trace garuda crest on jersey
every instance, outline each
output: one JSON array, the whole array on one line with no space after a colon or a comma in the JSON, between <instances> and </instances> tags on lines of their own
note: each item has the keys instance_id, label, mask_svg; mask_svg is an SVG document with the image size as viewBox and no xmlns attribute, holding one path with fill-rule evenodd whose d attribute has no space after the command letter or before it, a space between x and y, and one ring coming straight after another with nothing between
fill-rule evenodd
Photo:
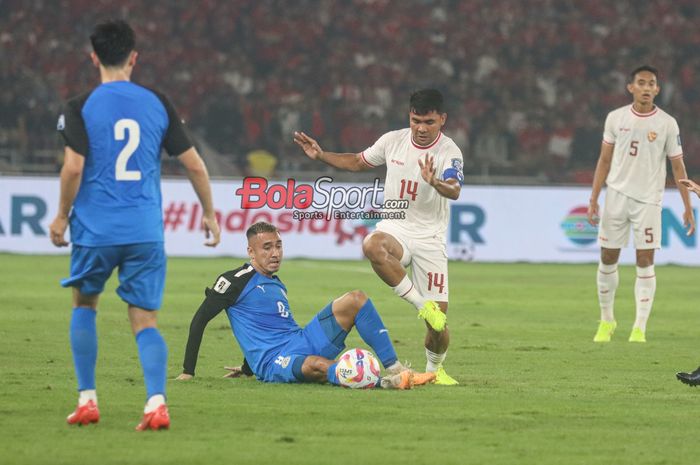
<instances>
[{"instance_id":1,"label":"garuda crest on jersey","mask_svg":"<svg viewBox=\"0 0 700 465\"><path fill-rule=\"evenodd\" d=\"M655 141L657 137L657 133L653 131L650 131L647 136L649 142L653 142Z\"/></svg>"}]
</instances>

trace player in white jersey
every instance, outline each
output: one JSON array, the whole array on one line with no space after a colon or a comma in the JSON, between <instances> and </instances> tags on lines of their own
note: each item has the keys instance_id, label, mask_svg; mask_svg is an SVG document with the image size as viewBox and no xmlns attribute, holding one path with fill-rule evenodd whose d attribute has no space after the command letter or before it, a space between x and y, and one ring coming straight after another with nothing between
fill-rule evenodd
<instances>
[{"instance_id":1,"label":"player in white jersey","mask_svg":"<svg viewBox=\"0 0 700 465\"><path fill-rule=\"evenodd\" d=\"M377 274L395 293L415 306L420 317L426 320L427 331L425 343L427 361L426 372L437 372L436 384L458 384L442 367L449 343L449 332L446 326L446 314L448 306L448 272L445 236L449 218L448 199L457 200L463 180L463 159L461 151L452 140L441 132L448 116L443 110L443 96L437 89L423 89L412 94L410 98L409 128L386 133L362 153L336 153L324 151L315 140L302 132L295 132L294 140L312 160L320 160L334 167L351 171L360 171L386 164L385 200L408 200L404 219L386 219L377 224L377 230L364 239L363 251ZM408 277L405 268L411 264L412 280Z\"/></svg>"},{"instance_id":2,"label":"player in white jersey","mask_svg":"<svg viewBox=\"0 0 700 465\"><path fill-rule=\"evenodd\" d=\"M674 118L656 106L653 101L660 91L657 69L643 65L632 72L627 88L633 98L633 103L610 112L607 116L599 160L596 167L588 212L588 221L594 226L598 221L599 208L598 200L603 184L607 184L605 204L600 221L598 242L601 247L601 256L597 276L597 283L601 317L597 333L594 337L594 342L609 342L616 327L613 309L615 294L619 282L617 266L621 247L626 247L632 227L636 254L637 277L635 285L636 319L629 338L629 342L646 342L646 324L651 311L656 287L654 267L654 253L661 245L661 202L666 179L666 159L670 160L673 176L685 206L683 217L688 236L694 232L695 222L687 188L679 181L687 177L683 157L678 124Z\"/></svg>"}]
</instances>

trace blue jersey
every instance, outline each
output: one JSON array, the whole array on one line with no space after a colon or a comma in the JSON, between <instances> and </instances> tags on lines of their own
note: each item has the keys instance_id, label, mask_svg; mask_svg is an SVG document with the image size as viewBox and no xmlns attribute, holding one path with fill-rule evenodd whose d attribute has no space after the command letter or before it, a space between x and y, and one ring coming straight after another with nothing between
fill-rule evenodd
<instances>
[{"instance_id":1,"label":"blue jersey","mask_svg":"<svg viewBox=\"0 0 700 465\"><path fill-rule=\"evenodd\" d=\"M290 309L285 286L276 276L268 277L259 273L250 265L246 264L240 268L221 274L212 287L205 290L206 298L192 320L183 368L185 372L193 375L204 329L212 318L225 309L231 324L235 336L252 371L257 374L263 373L268 366L274 362L274 356L293 336L302 331L294 319Z\"/></svg>"},{"instance_id":2,"label":"blue jersey","mask_svg":"<svg viewBox=\"0 0 700 465\"><path fill-rule=\"evenodd\" d=\"M293 318L286 295L286 288L276 276L271 278L258 273L250 266L242 271L253 275L247 283L237 300L226 311L234 333L247 361L254 373L261 373L268 364L274 362L274 356L288 341L290 336L302 329Z\"/></svg>"},{"instance_id":3,"label":"blue jersey","mask_svg":"<svg viewBox=\"0 0 700 465\"><path fill-rule=\"evenodd\" d=\"M70 100L59 120L58 126L66 145L86 158L81 182L70 217L71 240L74 244L93 247L163 241L163 226L160 184L160 160L162 147L171 155L179 155L192 147L192 143L173 107L165 96L128 81L117 81L102 84L89 93Z\"/></svg>"}]
</instances>

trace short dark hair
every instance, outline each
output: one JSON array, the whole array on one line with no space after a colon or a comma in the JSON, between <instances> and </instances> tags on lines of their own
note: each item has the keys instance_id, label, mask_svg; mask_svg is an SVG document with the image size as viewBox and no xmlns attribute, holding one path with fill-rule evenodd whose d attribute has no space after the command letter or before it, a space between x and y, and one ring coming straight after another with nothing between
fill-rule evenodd
<instances>
[{"instance_id":1,"label":"short dark hair","mask_svg":"<svg viewBox=\"0 0 700 465\"><path fill-rule=\"evenodd\" d=\"M109 20L96 25L90 37L93 49L103 66L109 67L122 65L126 61L130 54L135 48L135 35L133 30L125 20Z\"/></svg>"},{"instance_id":2,"label":"short dark hair","mask_svg":"<svg viewBox=\"0 0 700 465\"><path fill-rule=\"evenodd\" d=\"M657 68L646 64L641 66L640 66L635 69L630 73L629 77L629 81L630 83L634 82L635 77L638 73L643 72L648 72L653 73L655 77L658 82L659 76L659 74Z\"/></svg>"},{"instance_id":3,"label":"short dark hair","mask_svg":"<svg viewBox=\"0 0 700 465\"><path fill-rule=\"evenodd\" d=\"M272 224L262 221L261 221L252 225L247 229L246 234L247 239L249 240L256 235L260 233L265 233L269 232L273 233L278 232L278 228Z\"/></svg>"},{"instance_id":4,"label":"short dark hair","mask_svg":"<svg viewBox=\"0 0 700 465\"><path fill-rule=\"evenodd\" d=\"M444 113L443 106L444 108L444 99L442 93L436 89L423 89L415 92L410 96L410 111L418 115L424 115L434 111L441 114Z\"/></svg>"}]
</instances>

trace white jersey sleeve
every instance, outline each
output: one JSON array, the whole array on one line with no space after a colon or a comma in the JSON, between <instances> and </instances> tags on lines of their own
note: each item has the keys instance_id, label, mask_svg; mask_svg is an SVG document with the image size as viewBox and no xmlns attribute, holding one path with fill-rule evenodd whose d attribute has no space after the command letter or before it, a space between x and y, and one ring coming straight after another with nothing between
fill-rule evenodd
<instances>
[{"instance_id":1,"label":"white jersey sleeve","mask_svg":"<svg viewBox=\"0 0 700 465\"><path fill-rule=\"evenodd\" d=\"M615 119L613 112L609 112L607 116L605 122L603 138L603 142L609 145L615 145L617 137L617 134L615 130Z\"/></svg>"},{"instance_id":2,"label":"white jersey sleeve","mask_svg":"<svg viewBox=\"0 0 700 465\"><path fill-rule=\"evenodd\" d=\"M675 118L669 118L667 135L664 147L665 154L670 159L680 158L683 154L681 143L679 127Z\"/></svg>"},{"instance_id":3,"label":"white jersey sleeve","mask_svg":"<svg viewBox=\"0 0 700 465\"><path fill-rule=\"evenodd\" d=\"M386 163L386 154L388 146L392 137L392 131L381 136L375 143L360 154L363 161L368 165L372 167L376 167Z\"/></svg>"}]
</instances>

